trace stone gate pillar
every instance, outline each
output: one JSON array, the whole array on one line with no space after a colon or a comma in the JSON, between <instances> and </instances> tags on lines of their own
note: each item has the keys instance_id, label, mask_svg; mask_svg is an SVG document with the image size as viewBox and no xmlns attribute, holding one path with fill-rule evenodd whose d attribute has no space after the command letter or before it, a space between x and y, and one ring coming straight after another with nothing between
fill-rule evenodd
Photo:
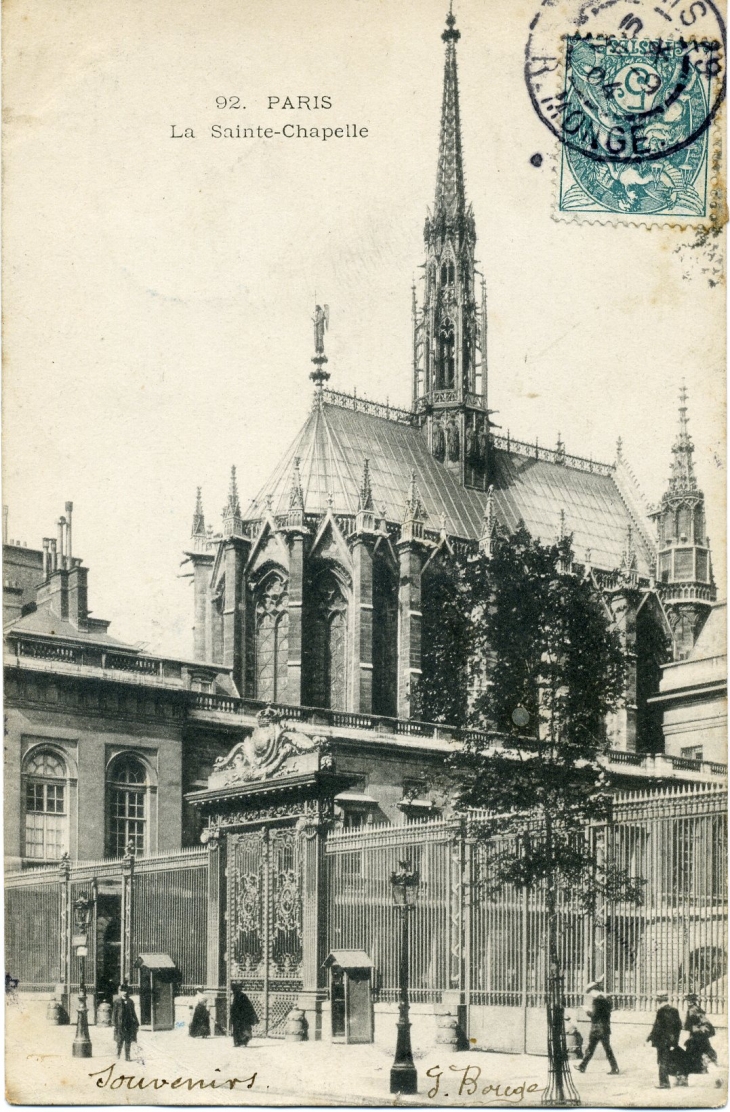
<instances>
[{"instance_id":1,"label":"stone gate pillar","mask_svg":"<svg viewBox=\"0 0 730 1112\"><path fill-rule=\"evenodd\" d=\"M302 988L297 1005L304 1013L308 1039L313 1040L322 1039L322 1006L327 997L326 972L322 967L327 954L326 917L327 913L325 848L327 824L319 806L315 805L317 811L302 818L297 823L302 865L302 940L303 948L302 971Z\"/></svg>"},{"instance_id":2,"label":"stone gate pillar","mask_svg":"<svg viewBox=\"0 0 730 1112\"><path fill-rule=\"evenodd\" d=\"M208 836L207 847L208 851L206 992L213 1000L214 1034L226 1034L228 1026L225 954L226 938L225 934L226 896L226 842L216 827L211 827L207 832Z\"/></svg>"}]
</instances>

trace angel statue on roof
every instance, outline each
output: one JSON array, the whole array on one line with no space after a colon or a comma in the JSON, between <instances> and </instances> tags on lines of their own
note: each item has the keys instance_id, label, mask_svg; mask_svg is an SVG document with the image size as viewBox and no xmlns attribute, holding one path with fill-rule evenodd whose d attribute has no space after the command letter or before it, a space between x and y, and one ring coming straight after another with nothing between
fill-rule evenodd
<instances>
[{"instance_id":1,"label":"angel statue on roof","mask_svg":"<svg viewBox=\"0 0 730 1112\"><path fill-rule=\"evenodd\" d=\"M314 332L315 354L324 354L324 335L329 323L329 309L328 305L320 306L318 303L315 307L315 313L312 319L314 324Z\"/></svg>"}]
</instances>

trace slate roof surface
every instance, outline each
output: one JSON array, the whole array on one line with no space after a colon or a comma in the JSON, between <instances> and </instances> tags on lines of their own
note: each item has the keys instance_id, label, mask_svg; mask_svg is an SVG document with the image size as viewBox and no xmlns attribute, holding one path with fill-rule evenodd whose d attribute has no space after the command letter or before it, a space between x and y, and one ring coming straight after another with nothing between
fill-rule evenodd
<instances>
[{"instance_id":1,"label":"slate roof surface","mask_svg":"<svg viewBox=\"0 0 730 1112\"><path fill-rule=\"evenodd\" d=\"M243 516L246 521L261 518L268 496L274 516L288 511L294 458L299 457L305 512L315 514L326 513L331 496L333 513L356 514L364 461L368 457L375 510L393 522L401 522L412 471L416 472L417 485L432 528L439 529L442 514L446 517L446 532L453 537L476 539L480 537L487 494L463 487L447 467L432 457L423 434L411 425L325 401L315 405L300 433ZM573 533L576 559L582 561L590 548L592 565L608 569L619 567L630 523L640 574L648 574L650 554L612 475L586 471L497 448L492 451L494 498L498 521L513 530L521 517L532 535L551 542L559 533L561 509L565 512L565 531Z\"/></svg>"},{"instance_id":2,"label":"slate roof surface","mask_svg":"<svg viewBox=\"0 0 730 1112\"><path fill-rule=\"evenodd\" d=\"M58 637L78 641L82 641L128 649L132 647L109 635L105 630L106 622L95 627L93 619L89 619L89 631L81 631L69 621L58 617L46 607L39 607L38 609L18 619L7 626L6 633L14 632Z\"/></svg>"}]
</instances>

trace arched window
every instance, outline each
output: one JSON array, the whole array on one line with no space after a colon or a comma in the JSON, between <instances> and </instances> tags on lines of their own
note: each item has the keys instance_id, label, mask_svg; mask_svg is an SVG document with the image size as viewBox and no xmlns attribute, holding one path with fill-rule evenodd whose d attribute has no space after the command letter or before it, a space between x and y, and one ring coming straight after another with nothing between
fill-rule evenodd
<instances>
[{"instance_id":1,"label":"arched window","mask_svg":"<svg viewBox=\"0 0 730 1112\"><path fill-rule=\"evenodd\" d=\"M255 595L255 697L266 702L280 702L285 700L288 668L288 615L286 581L280 573L273 572L264 579Z\"/></svg>"},{"instance_id":2,"label":"arched window","mask_svg":"<svg viewBox=\"0 0 730 1112\"><path fill-rule=\"evenodd\" d=\"M147 793L148 783L146 769L140 760L130 755L124 755L116 759L109 768L107 779L107 856L114 857L124 856L131 844L136 855L144 855L147 843Z\"/></svg>"},{"instance_id":3,"label":"arched window","mask_svg":"<svg viewBox=\"0 0 730 1112\"><path fill-rule=\"evenodd\" d=\"M346 709L347 685L346 656L347 624L347 602L340 581L330 569L326 568L313 575L309 583L307 593L307 617L302 655L305 676L305 702L310 705L340 710Z\"/></svg>"},{"instance_id":4,"label":"arched window","mask_svg":"<svg viewBox=\"0 0 730 1112\"><path fill-rule=\"evenodd\" d=\"M678 513L678 535L680 539L685 538L690 539L692 514L689 505L682 504L679 508Z\"/></svg>"},{"instance_id":5,"label":"arched window","mask_svg":"<svg viewBox=\"0 0 730 1112\"><path fill-rule=\"evenodd\" d=\"M455 280L455 267L453 262L449 261L442 264L440 273L441 283L442 286L453 285Z\"/></svg>"},{"instance_id":6,"label":"arched window","mask_svg":"<svg viewBox=\"0 0 730 1112\"><path fill-rule=\"evenodd\" d=\"M453 389L455 380L455 339L453 322L447 318L442 322L439 332L439 344L438 389Z\"/></svg>"},{"instance_id":7,"label":"arched window","mask_svg":"<svg viewBox=\"0 0 730 1112\"><path fill-rule=\"evenodd\" d=\"M36 750L27 757L24 767L25 840L24 855L35 860L58 860L68 849L68 800L66 767L60 756L49 750Z\"/></svg>"}]
</instances>

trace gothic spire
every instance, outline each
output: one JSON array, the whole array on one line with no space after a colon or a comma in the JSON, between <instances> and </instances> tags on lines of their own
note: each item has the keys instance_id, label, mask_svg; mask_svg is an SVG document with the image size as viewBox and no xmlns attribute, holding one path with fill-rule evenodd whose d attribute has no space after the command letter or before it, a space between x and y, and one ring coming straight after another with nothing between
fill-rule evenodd
<instances>
[{"instance_id":1,"label":"gothic spire","mask_svg":"<svg viewBox=\"0 0 730 1112\"><path fill-rule=\"evenodd\" d=\"M304 512L304 495L301 481L300 462L300 458L296 456L293 463L289 497L289 510Z\"/></svg>"},{"instance_id":2,"label":"gothic spire","mask_svg":"<svg viewBox=\"0 0 730 1112\"><path fill-rule=\"evenodd\" d=\"M461 35L455 27L455 18L450 10L446 18L446 28L441 36L446 46L439 153L434 212L434 219L444 216L452 219L464 215L466 208L459 103L456 45Z\"/></svg>"},{"instance_id":3,"label":"gothic spire","mask_svg":"<svg viewBox=\"0 0 730 1112\"><path fill-rule=\"evenodd\" d=\"M697 490L697 483L694 471L693 458L694 446L688 431L687 403L687 390L683 382L680 392L679 421L679 430L672 450L673 456L669 487L670 493L681 493Z\"/></svg>"},{"instance_id":4,"label":"gothic spire","mask_svg":"<svg viewBox=\"0 0 730 1112\"><path fill-rule=\"evenodd\" d=\"M409 522L413 521L422 522L426 521L428 517L427 511L423 505L416 481L416 472L412 469L407 499L406 501L404 515L404 522Z\"/></svg>"},{"instance_id":5,"label":"gothic spire","mask_svg":"<svg viewBox=\"0 0 730 1112\"><path fill-rule=\"evenodd\" d=\"M231 470L227 503L224 509L224 516L240 517L241 511L238 491L235 465L232 465Z\"/></svg>"},{"instance_id":6,"label":"gothic spire","mask_svg":"<svg viewBox=\"0 0 730 1112\"><path fill-rule=\"evenodd\" d=\"M206 533L202 499L201 487L198 485L196 495L196 503L193 517L191 537L201 536L205 537Z\"/></svg>"},{"instance_id":7,"label":"gothic spire","mask_svg":"<svg viewBox=\"0 0 730 1112\"><path fill-rule=\"evenodd\" d=\"M494 487L490 484L488 491L483 518L481 535L479 543L479 551L488 558L492 558L494 542L497 534L497 519L494 502Z\"/></svg>"},{"instance_id":8,"label":"gothic spire","mask_svg":"<svg viewBox=\"0 0 730 1112\"><path fill-rule=\"evenodd\" d=\"M370 511L374 511L374 505L369 465L369 459L365 458L363 464L363 469L361 483L359 493L359 510Z\"/></svg>"},{"instance_id":9,"label":"gothic spire","mask_svg":"<svg viewBox=\"0 0 730 1112\"><path fill-rule=\"evenodd\" d=\"M232 465L231 470L227 503L223 510L223 533L225 537L244 536L243 527L236 475L236 468Z\"/></svg>"}]
</instances>

